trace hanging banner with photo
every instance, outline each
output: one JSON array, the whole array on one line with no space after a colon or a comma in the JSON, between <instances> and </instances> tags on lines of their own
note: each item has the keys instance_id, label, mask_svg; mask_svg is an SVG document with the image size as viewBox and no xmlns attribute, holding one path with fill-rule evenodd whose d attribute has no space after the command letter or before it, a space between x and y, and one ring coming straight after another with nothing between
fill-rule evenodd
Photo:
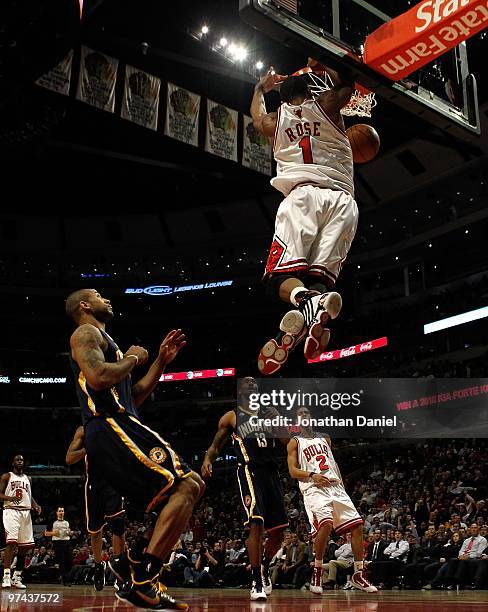
<instances>
[{"instance_id":1,"label":"hanging banner with photo","mask_svg":"<svg viewBox=\"0 0 488 612\"><path fill-rule=\"evenodd\" d=\"M70 82L72 70L73 54L73 50L70 50L67 56L56 66L48 72L37 79L36 84L42 87L63 95L69 95Z\"/></svg>"},{"instance_id":2,"label":"hanging banner with photo","mask_svg":"<svg viewBox=\"0 0 488 612\"><path fill-rule=\"evenodd\" d=\"M237 111L230 109L211 100L207 100L207 123L205 150L216 155L229 160L237 161L237 135L238 113Z\"/></svg>"},{"instance_id":3,"label":"hanging banner with photo","mask_svg":"<svg viewBox=\"0 0 488 612\"><path fill-rule=\"evenodd\" d=\"M272 149L268 138L257 131L253 124L252 118L245 115L243 117L243 146L242 165L246 167L264 174L271 176L272 172Z\"/></svg>"},{"instance_id":4,"label":"hanging banner with photo","mask_svg":"<svg viewBox=\"0 0 488 612\"><path fill-rule=\"evenodd\" d=\"M132 66L126 65L124 91L121 113L121 117L145 127L153 130L157 130L159 96L161 80L158 78Z\"/></svg>"},{"instance_id":5,"label":"hanging banner with photo","mask_svg":"<svg viewBox=\"0 0 488 612\"><path fill-rule=\"evenodd\" d=\"M81 53L80 74L78 84L77 99L93 106L109 112L114 112L115 96L115 89L117 74L118 60L106 55L86 47L81 47Z\"/></svg>"},{"instance_id":6,"label":"hanging banner with photo","mask_svg":"<svg viewBox=\"0 0 488 612\"><path fill-rule=\"evenodd\" d=\"M167 104L164 134L180 141L194 146L198 146L198 129L201 97L185 89L179 87L171 83L168 83Z\"/></svg>"}]
</instances>

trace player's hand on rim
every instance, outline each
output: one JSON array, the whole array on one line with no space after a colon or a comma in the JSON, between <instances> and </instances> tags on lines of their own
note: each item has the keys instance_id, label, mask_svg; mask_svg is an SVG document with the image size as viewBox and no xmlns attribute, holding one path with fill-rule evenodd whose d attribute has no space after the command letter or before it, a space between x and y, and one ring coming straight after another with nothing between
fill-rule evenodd
<instances>
[{"instance_id":1,"label":"player's hand on rim","mask_svg":"<svg viewBox=\"0 0 488 612\"><path fill-rule=\"evenodd\" d=\"M141 365L145 363L148 359L148 352L145 348L136 345L132 345L126 352L123 357L134 356L137 358L137 365Z\"/></svg>"},{"instance_id":2,"label":"player's hand on rim","mask_svg":"<svg viewBox=\"0 0 488 612\"><path fill-rule=\"evenodd\" d=\"M287 75L282 75L276 73L273 66L270 66L266 74L261 77L256 87L258 89L262 89L263 93L267 93L274 89L277 89L280 83L284 81L287 77Z\"/></svg>"},{"instance_id":3,"label":"player's hand on rim","mask_svg":"<svg viewBox=\"0 0 488 612\"><path fill-rule=\"evenodd\" d=\"M159 357L163 365L166 365L173 361L181 348L182 348L187 344L185 335L180 328L169 332L161 343L159 351Z\"/></svg>"}]
</instances>

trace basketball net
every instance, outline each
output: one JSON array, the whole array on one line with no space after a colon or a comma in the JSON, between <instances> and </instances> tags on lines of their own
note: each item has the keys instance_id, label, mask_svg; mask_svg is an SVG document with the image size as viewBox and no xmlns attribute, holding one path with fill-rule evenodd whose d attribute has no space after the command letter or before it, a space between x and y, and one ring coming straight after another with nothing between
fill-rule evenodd
<instances>
[{"instance_id":1,"label":"basketball net","mask_svg":"<svg viewBox=\"0 0 488 612\"><path fill-rule=\"evenodd\" d=\"M375 94L360 85L356 83L356 88L352 95L350 100L346 106L341 109L341 114L347 116L371 117L372 110L377 104ZM309 81L309 88L312 95L315 99L323 93L332 89L333 85L333 81L325 69L318 67L313 67L307 66L295 72L292 76L306 76Z\"/></svg>"}]
</instances>

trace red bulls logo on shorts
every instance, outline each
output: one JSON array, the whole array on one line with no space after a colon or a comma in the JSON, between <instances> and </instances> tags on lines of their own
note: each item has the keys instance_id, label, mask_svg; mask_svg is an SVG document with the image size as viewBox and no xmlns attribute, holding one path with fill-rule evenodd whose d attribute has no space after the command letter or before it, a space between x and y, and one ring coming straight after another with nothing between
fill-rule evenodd
<instances>
[{"instance_id":1,"label":"red bulls logo on shorts","mask_svg":"<svg viewBox=\"0 0 488 612\"><path fill-rule=\"evenodd\" d=\"M266 265L266 272L269 273L273 272L280 262L283 257L286 247L279 239L280 238L275 237L271 245Z\"/></svg>"}]
</instances>

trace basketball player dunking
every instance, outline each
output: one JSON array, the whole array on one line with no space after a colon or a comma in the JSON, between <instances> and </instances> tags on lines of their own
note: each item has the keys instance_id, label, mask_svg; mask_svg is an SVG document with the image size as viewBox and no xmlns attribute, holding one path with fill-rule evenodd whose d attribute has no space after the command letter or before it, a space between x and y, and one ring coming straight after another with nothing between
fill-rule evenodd
<instances>
[{"instance_id":1,"label":"basketball player dunking","mask_svg":"<svg viewBox=\"0 0 488 612\"><path fill-rule=\"evenodd\" d=\"M3 524L5 532L6 544L3 563L4 567L2 587L7 588L12 587L22 589L27 588L22 583L22 574L25 564L25 557L28 551L34 547L33 529L31 515L33 509L40 516L41 508L35 501L32 495L32 479L23 472L24 460L22 455L18 454L12 460L12 471L2 475L0 479L0 501L3 501ZM15 570L11 578L10 572L15 546L17 546L17 561Z\"/></svg>"},{"instance_id":2,"label":"basketball player dunking","mask_svg":"<svg viewBox=\"0 0 488 612\"><path fill-rule=\"evenodd\" d=\"M106 563L102 560L103 546L103 529L108 523L112 532L112 544L114 556L114 560L109 563L115 574L117 591L121 589L123 583L130 578L130 563L126 549L124 520L125 512L123 498L107 482L89 475L88 462L84 445L84 427L78 427L70 444L66 456L66 465L73 465L84 459L86 476L85 485L85 505L86 527L90 537L95 565L93 579L95 590L101 591L105 584L105 577Z\"/></svg>"},{"instance_id":3,"label":"basketball player dunking","mask_svg":"<svg viewBox=\"0 0 488 612\"><path fill-rule=\"evenodd\" d=\"M363 575L364 546L363 541L363 522L353 503L345 490L339 468L333 457L330 437L312 431L311 427L298 424L300 428L299 434L288 442L288 462L289 472L292 478L298 479L306 511L311 527L311 536L314 541L315 561L310 587L310 592L322 594L322 576L323 560L332 527L338 536L351 531L351 543L354 556L354 573L350 580L354 587L369 593L377 592L377 588L370 584ZM297 419L310 420L310 411L306 408L298 408Z\"/></svg>"},{"instance_id":4,"label":"basketball player dunking","mask_svg":"<svg viewBox=\"0 0 488 612\"><path fill-rule=\"evenodd\" d=\"M249 423L249 418L258 414L249 407L250 395L258 390L255 378L248 377L241 380L238 392L238 405L236 410L226 412L220 419L217 432L205 455L201 470L203 477L208 479L212 474L212 465L224 447L231 439L236 449L238 462L237 477L245 517L244 526L250 530L246 542L251 566L252 580L250 598L255 601L264 600L271 594L272 588L269 572L269 563L280 547L283 539L283 532L288 522L283 500L283 493L277 465L277 440L269 436L270 432ZM264 531L269 535L263 552L263 540ZM288 439L282 441L287 444Z\"/></svg>"},{"instance_id":5,"label":"basketball player dunking","mask_svg":"<svg viewBox=\"0 0 488 612\"><path fill-rule=\"evenodd\" d=\"M174 600L159 583L158 578L165 558L171 551L189 520L194 506L204 491L204 484L200 476L190 470L166 441L157 433L140 422L137 409L155 388L166 365L173 360L185 342L181 329L170 332L161 344L158 356L145 375L136 384L132 383L131 372L136 366L144 364L148 358L147 350L133 345L124 355L105 330L106 324L113 319L111 303L92 288L73 292L66 300L66 312L78 325L71 337L71 358L81 410L85 436L84 440L90 475L108 482L119 494L149 512L157 509L160 513L145 553L131 568L132 580L117 592L117 597L139 607L153 609L188 609L188 605ZM163 500L166 504L159 510Z\"/></svg>"},{"instance_id":6,"label":"basketball player dunking","mask_svg":"<svg viewBox=\"0 0 488 612\"><path fill-rule=\"evenodd\" d=\"M264 135L273 139L274 156L277 163L277 175L270 183L285 196L277 211L274 236L266 266L264 278L269 292L294 306L281 320L279 335L264 345L258 359L258 367L262 374L269 375L275 372L286 362L289 352L304 338L304 356L308 359L317 357L327 346L331 333L326 327L328 320L337 318L342 306L341 295L332 291L355 235L358 219L358 209L354 199L353 162L351 146L345 131L341 110L350 100L353 90L352 84L332 70L327 69L335 87L313 99L306 81L300 76L284 77L269 71L256 86L251 106L251 113L255 128ZM277 112L267 113L263 95L281 83L280 93L282 103Z\"/></svg>"}]
</instances>

